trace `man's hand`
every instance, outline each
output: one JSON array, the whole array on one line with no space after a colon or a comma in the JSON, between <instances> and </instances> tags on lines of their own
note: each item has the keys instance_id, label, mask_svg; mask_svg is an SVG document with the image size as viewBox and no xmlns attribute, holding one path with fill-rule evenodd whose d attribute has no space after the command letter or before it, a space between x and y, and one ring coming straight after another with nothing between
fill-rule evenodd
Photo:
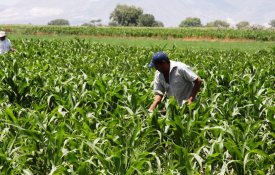
<instances>
[{"instance_id":1,"label":"man's hand","mask_svg":"<svg viewBox=\"0 0 275 175\"><path fill-rule=\"evenodd\" d=\"M192 104L192 102L194 99L200 88L202 81L199 76L194 82L194 85L191 95L188 99L188 105Z\"/></svg>"},{"instance_id":2,"label":"man's hand","mask_svg":"<svg viewBox=\"0 0 275 175\"><path fill-rule=\"evenodd\" d=\"M193 100L193 97L190 97L187 102L189 104L187 105L191 105Z\"/></svg>"},{"instance_id":3,"label":"man's hand","mask_svg":"<svg viewBox=\"0 0 275 175\"><path fill-rule=\"evenodd\" d=\"M151 106L148 110L149 113L153 113L154 110L152 108L151 110Z\"/></svg>"},{"instance_id":4,"label":"man's hand","mask_svg":"<svg viewBox=\"0 0 275 175\"><path fill-rule=\"evenodd\" d=\"M148 110L148 112L152 113L160 102L161 102L163 96L159 95L156 95L154 99L154 101Z\"/></svg>"}]
</instances>

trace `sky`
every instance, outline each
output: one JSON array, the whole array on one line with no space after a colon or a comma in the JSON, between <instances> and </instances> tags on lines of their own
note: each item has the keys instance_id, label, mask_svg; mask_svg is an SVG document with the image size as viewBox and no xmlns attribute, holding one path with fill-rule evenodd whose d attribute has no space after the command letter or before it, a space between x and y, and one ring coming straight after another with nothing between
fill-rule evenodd
<instances>
[{"instance_id":1,"label":"sky","mask_svg":"<svg viewBox=\"0 0 275 175\"><path fill-rule=\"evenodd\" d=\"M109 18L110 14L115 8L119 4L133 5L137 7L141 7L145 13L153 14L158 21L162 21L166 27L177 27L181 21L188 17L196 17L200 18L203 24L219 19L227 21L233 26L241 21L248 21L252 24L258 24L267 26L270 21L275 18L275 0L0 0L0 24L30 24L45 25L51 20L60 18L69 20L71 25L80 25L95 19L102 19L102 24L106 25L110 22Z\"/></svg>"}]
</instances>

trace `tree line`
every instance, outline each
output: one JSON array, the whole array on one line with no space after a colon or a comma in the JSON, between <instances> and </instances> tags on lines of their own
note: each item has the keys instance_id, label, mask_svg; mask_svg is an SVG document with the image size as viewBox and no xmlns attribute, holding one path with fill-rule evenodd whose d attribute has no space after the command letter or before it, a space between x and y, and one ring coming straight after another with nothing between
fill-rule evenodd
<instances>
[{"instance_id":1,"label":"tree line","mask_svg":"<svg viewBox=\"0 0 275 175\"><path fill-rule=\"evenodd\" d=\"M113 12L110 15L110 19L109 26L121 26L144 27L164 27L164 24L162 22L155 19L154 15L150 14L144 13L142 8L133 6L123 5L117 5ZM179 27L210 27L229 28L230 24L227 22L223 20L217 20L210 22L209 22L205 25L202 24L200 18L194 17L188 17L180 22ZM236 28L241 29L260 29L264 28L263 26L259 25L252 25L247 21L242 21L236 24ZM70 25L69 21L65 19L56 19L49 22L48 25ZM92 20L81 25L84 26L102 26L101 21L101 19L95 19L97 20ZM275 18L269 22L270 27L275 27Z\"/></svg>"}]
</instances>

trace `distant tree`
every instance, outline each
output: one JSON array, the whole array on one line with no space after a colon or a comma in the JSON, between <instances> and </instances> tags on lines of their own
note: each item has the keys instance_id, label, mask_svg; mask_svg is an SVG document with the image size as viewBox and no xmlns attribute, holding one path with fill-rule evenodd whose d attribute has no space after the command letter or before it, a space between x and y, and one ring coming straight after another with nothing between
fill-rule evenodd
<instances>
[{"instance_id":1,"label":"distant tree","mask_svg":"<svg viewBox=\"0 0 275 175\"><path fill-rule=\"evenodd\" d=\"M155 22L153 26L154 27L164 27L164 26L163 22L159 21L155 21Z\"/></svg>"},{"instance_id":2,"label":"distant tree","mask_svg":"<svg viewBox=\"0 0 275 175\"><path fill-rule=\"evenodd\" d=\"M114 27L116 27L120 25L116 22L112 21L111 22L110 21L108 25Z\"/></svg>"},{"instance_id":3,"label":"distant tree","mask_svg":"<svg viewBox=\"0 0 275 175\"><path fill-rule=\"evenodd\" d=\"M122 26L138 26L139 16L143 14L143 10L140 8L133 6L121 5L117 5L113 12L111 13L110 18L112 21L113 22L118 22L116 23Z\"/></svg>"},{"instance_id":4,"label":"distant tree","mask_svg":"<svg viewBox=\"0 0 275 175\"><path fill-rule=\"evenodd\" d=\"M253 30L261 30L265 28L264 26L257 24L253 24L255 25L251 25L249 28Z\"/></svg>"},{"instance_id":5,"label":"distant tree","mask_svg":"<svg viewBox=\"0 0 275 175\"><path fill-rule=\"evenodd\" d=\"M215 20L215 21L207 23L206 26L207 27L216 27L223 28L227 28L231 25L227 22L222 20Z\"/></svg>"},{"instance_id":6,"label":"distant tree","mask_svg":"<svg viewBox=\"0 0 275 175\"><path fill-rule=\"evenodd\" d=\"M207 27L215 27L214 24L214 22L209 22L204 26Z\"/></svg>"},{"instance_id":7,"label":"distant tree","mask_svg":"<svg viewBox=\"0 0 275 175\"><path fill-rule=\"evenodd\" d=\"M181 22L182 23L178 26L181 27L200 27L202 26L201 21L199 18L191 17L189 17L187 18Z\"/></svg>"},{"instance_id":8,"label":"distant tree","mask_svg":"<svg viewBox=\"0 0 275 175\"><path fill-rule=\"evenodd\" d=\"M51 21L47 24L50 25L69 25L69 21L64 19L56 19Z\"/></svg>"},{"instance_id":9,"label":"distant tree","mask_svg":"<svg viewBox=\"0 0 275 175\"><path fill-rule=\"evenodd\" d=\"M250 23L246 21L242 21L238 23L237 22L236 27L239 29L245 29L249 28L250 24Z\"/></svg>"},{"instance_id":10,"label":"distant tree","mask_svg":"<svg viewBox=\"0 0 275 175\"><path fill-rule=\"evenodd\" d=\"M275 27L275 19L271 20L269 24L271 27Z\"/></svg>"},{"instance_id":11,"label":"distant tree","mask_svg":"<svg viewBox=\"0 0 275 175\"><path fill-rule=\"evenodd\" d=\"M138 22L138 26L153 27L155 24L156 23L155 18L152 14L143 14L139 16Z\"/></svg>"},{"instance_id":12,"label":"distant tree","mask_svg":"<svg viewBox=\"0 0 275 175\"><path fill-rule=\"evenodd\" d=\"M88 23L84 23L80 26L93 27L93 25L92 24L87 22Z\"/></svg>"},{"instance_id":13,"label":"distant tree","mask_svg":"<svg viewBox=\"0 0 275 175\"><path fill-rule=\"evenodd\" d=\"M100 19L93 19L95 20L91 20L90 23L94 26L98 25L99 27L101 25L101 21L103 20Z\"/></svg>"},{"instance_id":14,"label":"distant tree","mask_svg":"<svg viewBox=\"0 0 275 175\"><path fill-rule=\"evenodd\" d=\"M86 26L93 27L98 26L102 26L101 21L103 20L99 19L96 19L92 20L89 22L82 24L82 26Z\"/></svg>"}]
</instances>

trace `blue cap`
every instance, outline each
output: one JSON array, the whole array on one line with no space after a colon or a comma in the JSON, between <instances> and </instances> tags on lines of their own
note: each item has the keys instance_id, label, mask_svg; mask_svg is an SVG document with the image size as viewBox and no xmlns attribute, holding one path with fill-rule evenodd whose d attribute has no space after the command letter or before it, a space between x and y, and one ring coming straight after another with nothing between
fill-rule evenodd
<instances>
[{"instance_id":1,"label":"blue cap","mask_svg":"<svg viewBox=\"0 0 275 175\"><path fill-rule=\"evenodd\" d=\"M152 58L151 63L149 65L150 68L155 67L155 64L160 63L164 61L169 61L169 59L166 53L162 52L158 52L154 54Z\"/></svg>"}]
</instances>

